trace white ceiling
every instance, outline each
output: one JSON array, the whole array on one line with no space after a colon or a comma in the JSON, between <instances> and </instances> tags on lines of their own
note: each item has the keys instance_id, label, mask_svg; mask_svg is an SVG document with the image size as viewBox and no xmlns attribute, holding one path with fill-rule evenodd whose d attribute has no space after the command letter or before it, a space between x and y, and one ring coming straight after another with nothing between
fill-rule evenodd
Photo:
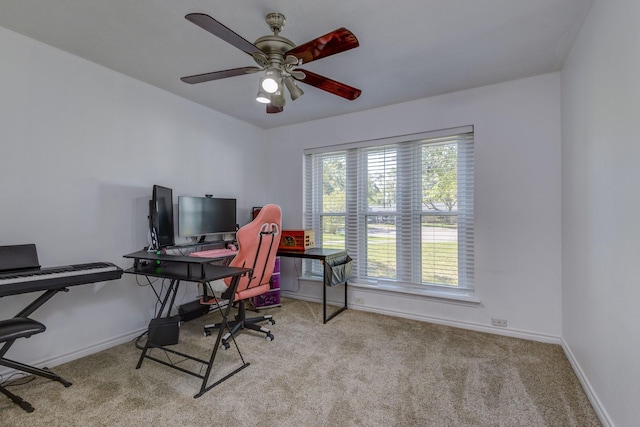
<instances>
[{"instance_id":1,"label":"white ceiling","mask_svg":"<svg viewBox=\"0 0 640 427\"><path fill-rule=\"evenodd\" d=\"M379 107L426 97L560 70L571 45L591 5L591 0L398 0L328 0L320 1L274 0L0 0L0 25L30 37L262 128L269 128ZM259 75L251 74L193 85L182 83L179 77L233 68L255 65L251 57L186 20L184 15L195 12L206 13L251 42L271 33L264 19L266 13L275 11L283 13L288 20L281 35L299 45L341 27L350 29L361 43L358 48L315 61L306 66L308 70L361 89L362 95L352 102L301 83L305 94L294 102L288 99L283 113L266 114L264 105L255 102Z\"/></svg>"}]
</instances>

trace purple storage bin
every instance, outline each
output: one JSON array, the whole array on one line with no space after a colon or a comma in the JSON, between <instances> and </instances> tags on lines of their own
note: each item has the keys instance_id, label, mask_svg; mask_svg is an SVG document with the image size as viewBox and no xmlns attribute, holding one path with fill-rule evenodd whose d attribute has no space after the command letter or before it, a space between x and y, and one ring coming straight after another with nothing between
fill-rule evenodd
<instances>
[{"instance_id":1,"label":"purple storage bin","mask_svg":"<svg viewBox=\"0 0 640 427\"><path fill-rule=\"evenodd\" d=\"M275 259L275 263L273 273L280 273L280 257L276 257Z\"/></svg>"},{"instance_id":2,"label":"purple storage bin","mask_svg":"<svg viewBox=\"0 0 640 427\"><path fill-rule=\"evenodd\" d=\"M277 274L273 274L271 280L271 289L280 289L280 275L278 272Z\"/></svg>"},{"instance_id":3,"label":"purple storage bin","mask_svg":"<svg viewBox=\"0 0 640 427\"><path fill-rule=\"evenodd\" d=\"M254 297L253 298L254 308L258 308L270 306L280 305L280 293L279 289L275 289L277 290L269 291L264 294Z\"/></svg>"}]
</instances>

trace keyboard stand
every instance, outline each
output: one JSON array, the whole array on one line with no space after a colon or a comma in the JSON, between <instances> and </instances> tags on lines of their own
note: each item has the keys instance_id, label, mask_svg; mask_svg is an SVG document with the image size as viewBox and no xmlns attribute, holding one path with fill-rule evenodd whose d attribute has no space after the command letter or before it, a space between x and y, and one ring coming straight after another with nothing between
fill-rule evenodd
<instances>
[{"instance_id":1,"label":"keyboard stand","mask_svg":"<svg viewBox=\"0 0 640 427\"><path fill-rule=\"evenodd\" d=\"M40 268L35 244L0 246L0 276L2 280L0 287L0 298L15 295L44 291L15 315L14 319L22 318L26 319L58 293L70 291L68 287L104 281L119 279L122 274L122 269L110 263L95 263L70 266L47 268ZM24 334L16 338L16 334L15 323L4 324L10 326L5 330L12 339L5 335L0 350L0 365L13 369L59 382L68 388L72 383L50 371L46 367L42 369L13 360L4 357L17 339L31 336L35 333L44 332L44 328L36 331L31 331L27 323L27 329L20 330ZM0 391L26 411L31 412L35 409L20 397L3 388Z\"/></svg>"},{"instance_id":2,"label":"keyboard stand","mask_svg":"<svg viewBox=\"0 0 640 427\"><path fill-rule=\"evenodd\" d=\"M1 365L14 369L59 382L65 386L63 387L68 387L72 385L72 383L45 368L43 369L18 362L14 360L5 359L4 356L13 344L15 340L11 340L5 342L0 349L0 358L2 361ZM69 288L59 288L57 289L51 289L44 292L17 314L13 318L27 318L34 312L43 305L60 291L68 292Z\"/></svg>"},{"instance_id":3,"label":"keyboard stand","mask_svg":"<svg viewBox=\"0 0 640 427\"><path fill-rule=\"evenodd\" d=\"M230 288L235 295L240 277L251 272L253 269L214 265L210 264L216 259L150 253L146 251L141 251L123 256L134 259L134 267L126 270L125 273L145 276L150 283L150 277L156 277L170 280L170 284L163 298L159 309L156 314L156 319L161 319L166 310L166 317L168 317L171 308L174 304L180 283L186 281L205 283L223 278L232 277ZM212 384L208 384L212 371L214 362L224 334L224 328L229 329L228 320L232 304L228 304L225 308L218 308L222 316L223 327L220 329L208 361L203 359L177 351L165 345L157 345L146 342L135 369L140 369L144 359L148 359L196 377L202 380L199 392L195 394L194 398L199 397L211 389L250 365L242 356L236 343L236 348L242 362L241 366L237 368ZM195 361L207 366L205 374L189 370L153 356L149 351L154 348L160 348L164 351Z\"/></svg>"}]
</instances>

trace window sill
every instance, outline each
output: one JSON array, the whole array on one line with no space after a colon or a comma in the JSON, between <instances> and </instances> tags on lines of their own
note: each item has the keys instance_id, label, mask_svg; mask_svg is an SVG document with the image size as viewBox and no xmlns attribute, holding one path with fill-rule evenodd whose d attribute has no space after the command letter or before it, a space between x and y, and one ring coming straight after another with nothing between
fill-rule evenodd
<instances>
[{"instance_id":1,"label":"window sill","mask_svg":"<svg viewBox=\"0 0 640 427\"><path fill-rule=\"evenodd\" d=\"M473 290L463 289L452 289L436 286L420 286L412 284L398 284L397 282L387 281L370 282L364 281L348 281L350 287L366 289L385 292L390 292L409 295L420 296L431 299L443 300L445 302L459 303L471 305L478 305L482 302L477 296ZM298 279L303 280L321 283L322 279L316 276L302 276Z\"/></svg>"}]
</instances>

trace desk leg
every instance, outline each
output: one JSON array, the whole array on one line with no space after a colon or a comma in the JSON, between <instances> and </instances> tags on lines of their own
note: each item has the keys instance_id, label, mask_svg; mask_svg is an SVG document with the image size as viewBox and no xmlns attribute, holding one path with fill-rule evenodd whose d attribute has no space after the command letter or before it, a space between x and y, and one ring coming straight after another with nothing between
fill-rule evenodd
<instances>
[{"instance_id":1,"label":"desk leg","mask_svg":"<svg viewBox=\"0 0 640 427\"><path fill-rule=\"evenodd\" d=\"M344 286L344 305L328 316L326 314L326 286L323 284L324 289L323 294L323 313L324 315L323 320L323 324L326 324L330 320L343 311L347 309L347 289L348 283L346 282L341 286Z\"/></svg>"},{"instance_id":2,"label":"desk leg","mask_svg":"<svg viewBox=\"0 0 640 427\"><path fill-rule=\"evenodd\" d=\"M228 318L232 305L231 300L222 314L223 317L216 340L203 380L200 391L193 398L197 398L201 396L206 392L250 365L249 363L245 362L238 347L238 352L242 361L242 366L233 371L211 385L207 386L208 381L212 370L213 364L223 336L225 329L229 330L228 322ZM240 276L234 276L230 288L234 290L230 295L235 295Z\"/></svg>"},{"instance_id":3,"label":"desk leg","mask_svg":"<svg viewBox=\"0 0 640 427\"><path fill-rule=\"evenodd\" d=\"M175 300L179 283L179 281L175 279L172 279L166 293L160 308L156 314L156 318L160 318L166 307L170 296L172 297L172 305ZM148 338L136 366L136 370L140 368L145 357L149 349L149 343Z\"/></svg>"},{"instance_id":4,"label":"desk leg","mask_svg":"<svg viewBox=\"0 0 640 427\"><path fill-rule=\"evenodd\" d=\"M347 290L348 282L345 281L343 285L344 287L344 305L336 311L327 317L326 310L327 312L326 305L327 307L326 296L326 290L328 286L326 282L326 274L323 274L323 317L323 324L325 324L334 317L343 311L347 309ZM327 268L325 261L323 264L323 270Z\"/></svg>"}]
</instances>

